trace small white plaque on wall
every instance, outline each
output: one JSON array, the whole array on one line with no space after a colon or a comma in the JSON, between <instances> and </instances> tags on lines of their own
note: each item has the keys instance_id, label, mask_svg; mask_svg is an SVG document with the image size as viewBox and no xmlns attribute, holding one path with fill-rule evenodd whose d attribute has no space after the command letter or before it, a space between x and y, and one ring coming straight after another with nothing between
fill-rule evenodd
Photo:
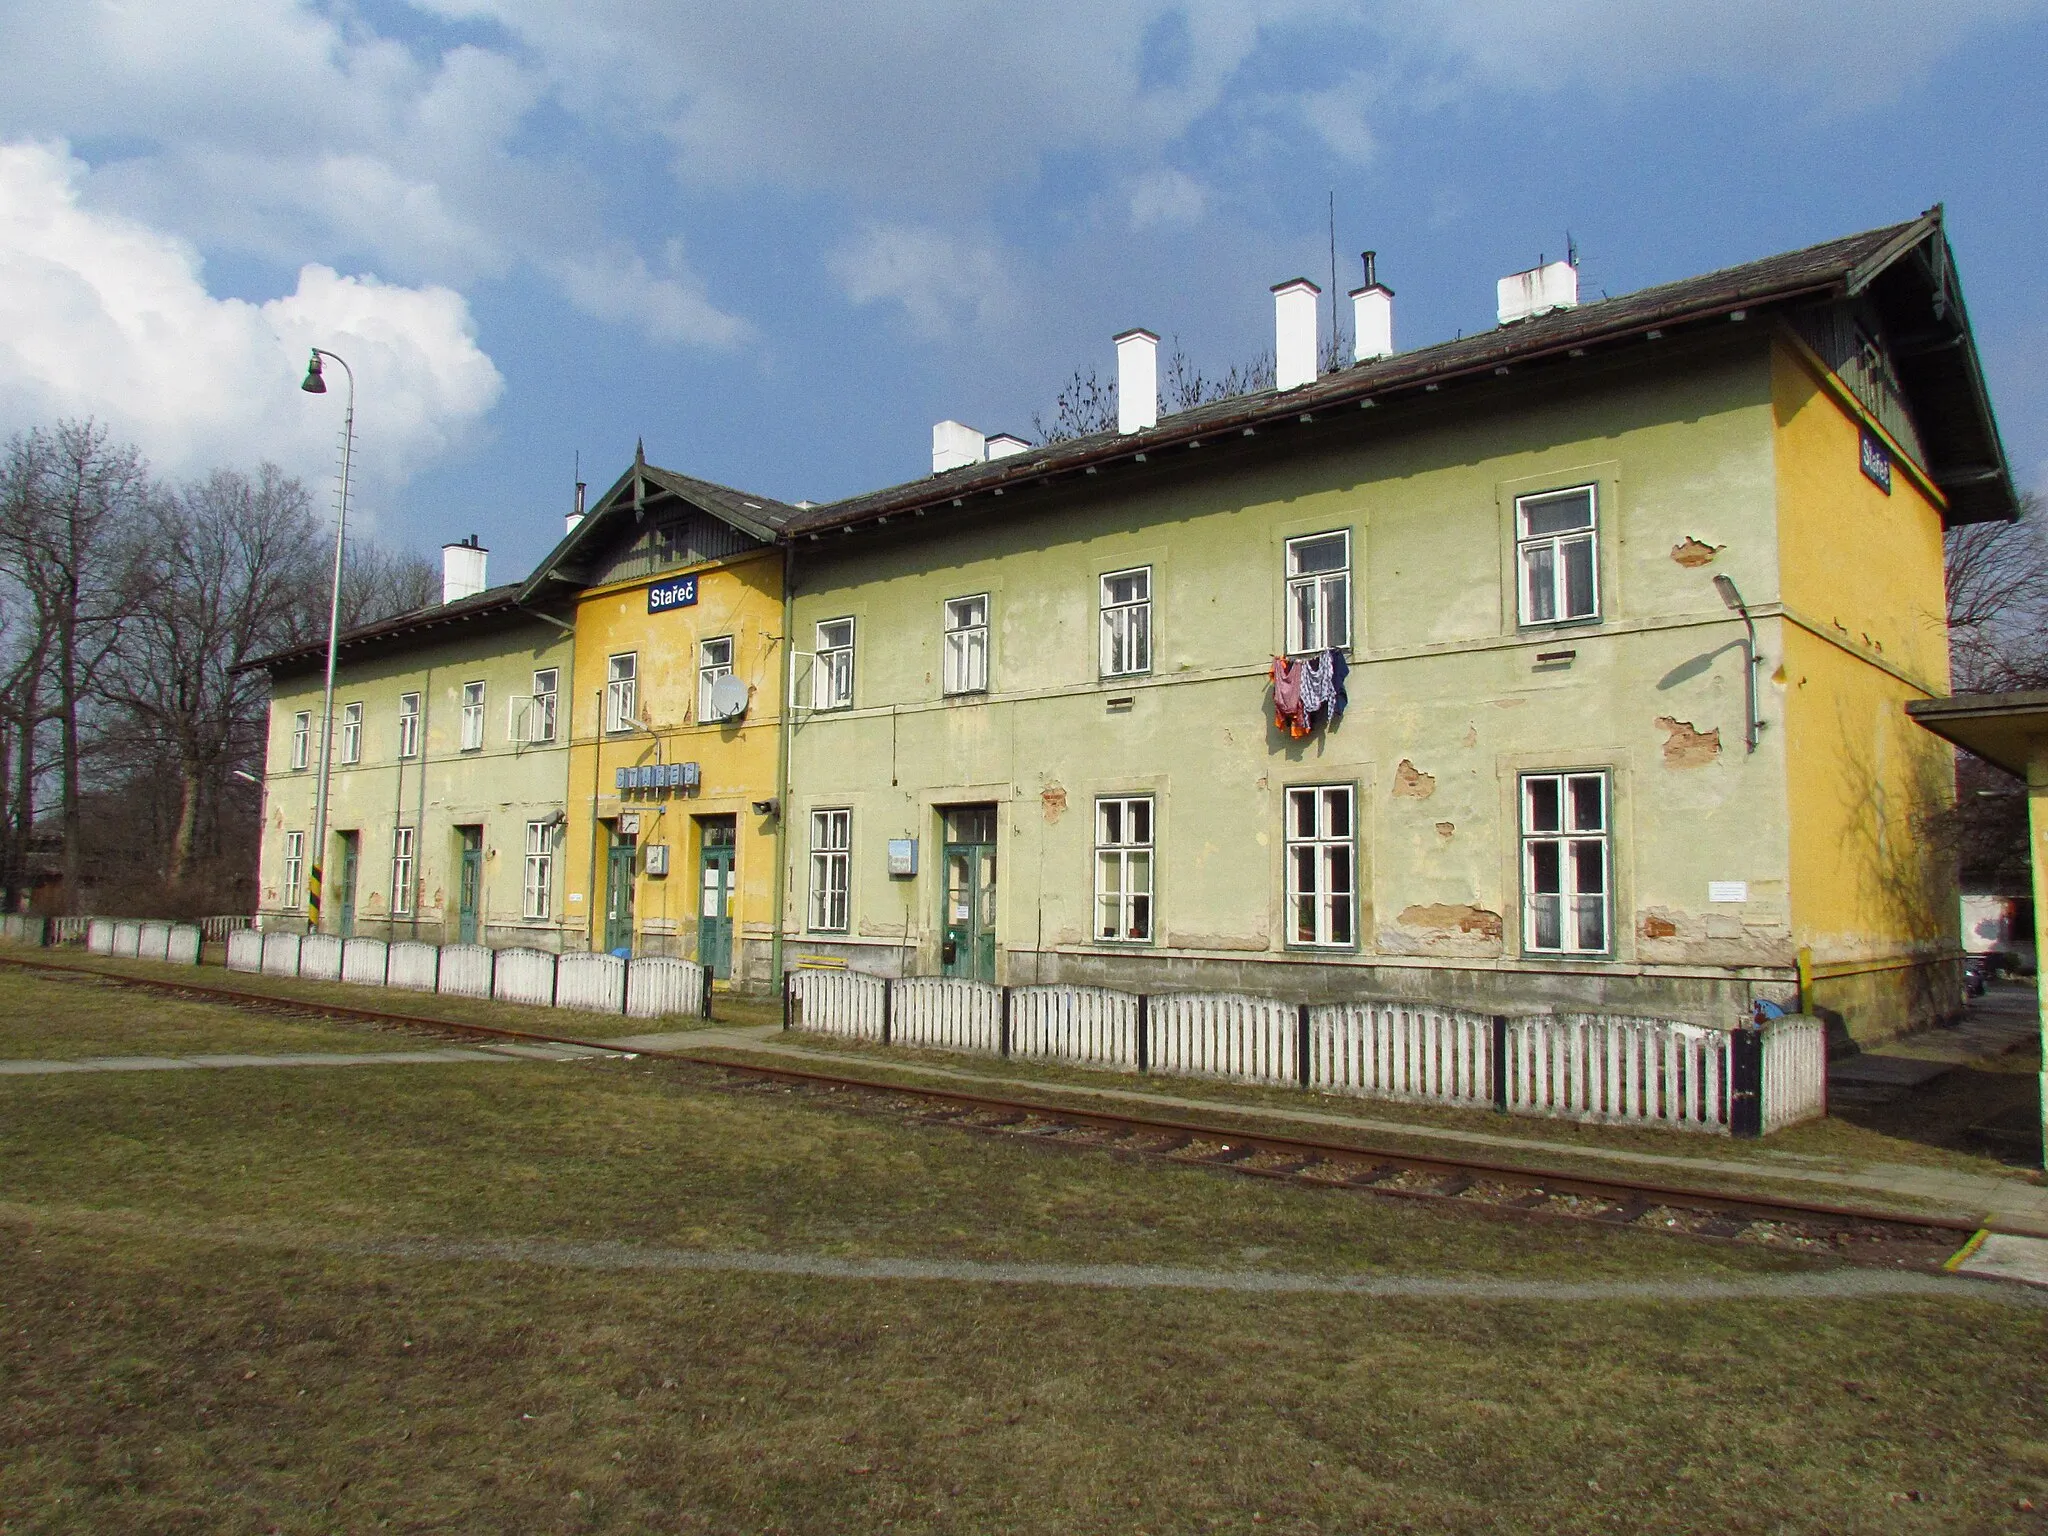
<instances>
[{"instance_id":1,"label":"small white plaque on wall","mask_svg":"<svg viewBox=\"0 0 2048 1536\"><path fill-rule=\"evenodd\" d=\"M1708 903L1746 903L1748 899L1748 887L1746 881L1710 881L1708 885Z\"/></svg>"}]
</instances>

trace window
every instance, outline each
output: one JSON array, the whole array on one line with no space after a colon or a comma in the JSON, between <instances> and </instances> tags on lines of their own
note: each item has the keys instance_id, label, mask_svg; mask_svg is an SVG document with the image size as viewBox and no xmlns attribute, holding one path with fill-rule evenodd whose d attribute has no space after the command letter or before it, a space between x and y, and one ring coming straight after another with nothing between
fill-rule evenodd
<instances>
[{"instance_id":1,"label":"window","mask_svg":"<svg viewBox=\"0 0 2048 1536\"><path fill-rule=\"evenodd\" d=\"M394 828L392 845L391 912L394 917L410 916L414 908L415 829L403 826Z\"/></svg>"},{"instance_id":2,"label":"window","mask_svg":"<svg viewBox=\"0 0 2048 1536\"><path fill-rule=\"evenodd\" d=\"M340 762L346 766L360 762L361 753L364 706L360 701L346 704L343 711L340 745Z\"/></svg>"},{"instance_id":3,"label":"window","mask_svg":"<svg viewBox=\"0 0 2048 1536\"><path fill-rule=\"evenodd\" d=\"M850 864L850 809L825 809L811 813L811 877L810 928L815 931L845 931L848 926L848 895Z\"/></svg>"},{"instance_id":4,"label":"window","mask_svg":"<svg viewBox=\"0 0 2048 1536\"><path fill-rule=\"evenodd\" d=\"M1525 948L1531 952L1600 955L1609 951L1610 849L1607 775L1603 772L1525 775L1522 779L1522 828L1525 905Z\"/></svg>"},{"instance_id":5,"label":"window","mask_svg":"<svg viewBox=\"0 0 2048 1536\"><path fill-rule=\"evenodd\" d=\"M558 669L538 669L533 675L532 710L528 724L528 741L534 744L552 743L556 738L558 698Z\"/></svg>"},{"instance_id":6,"label":"window","mask_svg":"<svg viewBox=\"0 0 2048 1536\"><path fill-rule=\"evenodd\" d=\"M986 692L988 684L988 596L980 595L946 601L944 612L944 633L943 690L947 695Z\"/></svg>"},{"instance_id":7,"label":"window","mask_svg":"<svg viewBox=\"0 0 2048 1536\"><path fill-rule=\"evenodd\" d=\"M1350 543L1348 530L1287 540L1286 547L1287 604L1287 649L1291 656L1350 647Z\"/></svg>"},{"instance_id":8,"label":"window","mask_svg":"<svg viewBox=\"0 0 2048 1536\"><path fill-rule=\"evenodd\" d=\"M1149 942L1153 936L1153 799L1149 796L1098 799L1096 803L1096 938L1116 942Z\"/></svg>"},{"instance_id":9,"label":"window","mask_svg":"<svg viewBox=\"0 0 2048 1536\"><path fill-rule=\"evenodd\" d=\"M1312 786L1287 790L1286 844L1290 944L1321 947L1349 947L1355 944L1356 887L1353 807L1354 793L1352 786Z\"/></svg>"},{"instance_id":10,"label":"window","mask_svg":"<svg viewBox=\"0 0 2048 1536\"><path fill-rule=\"evenodd\" d=\"M480 751L484 743L485 697L486 686L483 681L464 683L462 693L461 736L460 751Z\"/></svg>"},{"instance_id":11,"label":"window","mask_svg":"<svg viewBox=\"0 0 2048 1536\"><path fill-rule=\"evenodd\" d=\"M309 766L311 714L303 711L293 714L291 746L291 768L296 771L303 771Z\"/></svg>"},{"instance_id":12,"label":"window","mask_svg":"<svg viewBox=\"0 0 2048 1536\"><path fill-rule=\"evenodd\" d=\"M719 637L701 641L699 649L698 719L706 722L715 718L711 703L711 690L717 679L732 674L733 640L729 637Z\"/></svg>"},{"instance_id":13,"label":"window","mask_svg":"<svg viewBox=\"0 0 2048 1536\"><path fill-rule=\"evenodd\" d=\"M817 623L816 629L816 659L813 708L821 710L848 707L853 703L854 621L851 617Z\"/></svg>"},{"instance_id":14,"label":"window","mask_svg":"<svg viewBox=\"0 0 2048 1536\"><path fill-rule=\"evenodd\" d=\"M609 657L606 691L606 730L613 733L631 731L637 727L637 653L626 653Z\"/></svg>"},{"instance_id":15,"label":"window","mask_svg":"<svg viewBox=\"0 0 2048 1536\"><path fill-rule=\"evenodd\" d=\"M1596 547L1596 493L1593 485L1516 498L1518 565L1520 576L1520 622L1525 625L1552 624L1599 617Z\"/></svg>"},{"instance_id":16,"label":"window","mask_svg":"<svg viewBox=\"0 0 2048 1536\"><path fill-rule=\"evenodd\" d=\"M1150 567L1143 567L1104 575L1101 579L1101 674L1106 677L1144 673L1150 670Z\"/></svg>"},{"instance_id":17,"label":"window","mask_svg":"<svg viewBox=\"0 0 2048 1536\"><path fill-rule=\"evenodd\" d=\"M526 824L526 845L523 888L523 916L529 920L545 920L551 916L552 890L552 824L544 821L531 821Z\"/></svg>"},{"instance_id":18,"label":"window","mask_svg":"<svg viewBox=\"0 0 2048 1536\"><path fill-rule=\"evenodd\" d=\"M399 701L398 734L398 757L403 760L420 756L421 695L417 692L402 694Z\"/></svg>"},{"instance_id":19,"label":"window","mask_svg":"<svg viewBox=\"0 0 2048 1536\"><path fill-rule=\"evenodd\" d=\"M283 885L283 908L294 911L302 905L303 897L304 857L305 833L301 831L287 831L284 835Z\"/></svg>"}]
</instances>

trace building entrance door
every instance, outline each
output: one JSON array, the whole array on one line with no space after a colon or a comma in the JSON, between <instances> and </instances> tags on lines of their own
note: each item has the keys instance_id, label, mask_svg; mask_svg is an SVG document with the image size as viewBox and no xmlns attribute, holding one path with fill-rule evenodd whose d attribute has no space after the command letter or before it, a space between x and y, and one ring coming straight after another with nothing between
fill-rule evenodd
<instances>
[{"instance_id":1,"label":"building entrance door","mask_svg":"<svg viewBox=\"0 0 2048 1536\"><path fill-rule=\"evenodd\" d=\"M608 952L632 948L634 933L634 889L637 872L637 833L620 831L614 823L608 855L606 913L604 932L604 949Z\"/></svg>"},{"instance_id":2,"label":"building entrance door","mask_svg":"<svg viewBox=\"0 0 2048 1536\"><path fill-rule=\"evenodd\" d=\"M334 893L339 935L345 940L353 937L355 932L355 910L359 860L360 837L357 831L339 833L340 845L339 874Z\"/></svg>"},{"instance_id":3,"label":"building entrance door","mask_svg":"<svg viewBox=\"0 0 2048 1536\"><path fill-rule=\"evenodd\" d=\"M944 888L942 894L942 974L995 983L995 947L997 872L997 809L994 805L953 807L944 812Z\"/></svg>"},{"instance_id":4,"label":"building entrance door","mask_svg":"<svg viewBox=\"0 0 2048 1536\"><path fill-rule=\"evenodd\" d=\"M479 933L483 868L483 828L479 826L460 826L455 829L460 843L458 894L458 943L473 944L479 942Z\"/></svg>"},{"instance_id":5,"label":"building entrance door","mask_svg":"<svg viewBox=\"0 0 2048 1536\"><path fill-rule=\"evenodd\" d=\"M698 939L698 960L718 979L729 979L731 970L733 926L732 910L736 855L736 817L729 816L701 818L700 888L701 894Z\"/></svg>"}]
</instances>

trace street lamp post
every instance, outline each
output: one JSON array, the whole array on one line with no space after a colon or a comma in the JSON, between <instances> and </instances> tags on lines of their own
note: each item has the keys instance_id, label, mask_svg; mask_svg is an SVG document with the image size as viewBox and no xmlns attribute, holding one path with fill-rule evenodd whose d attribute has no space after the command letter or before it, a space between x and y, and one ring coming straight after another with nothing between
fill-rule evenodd
<instances>
[{"instance_id":1,"label":"street lamp post","mask_svg":"<svg viewBox=\"0 0 2048 1536\"><path fill-rule=\"evenodd\" d=\"M352 445L355 390L352 370L341 356L318 347L312 349L307 373L301 387L307 393L324 394L327 388L322 371L322 358L328 358L343 366L348 385L340 477L337 526L331 590L319 766L317 778L312 857L308 883L309 930L319 931L329 794L333 709L339 616Z\"/></svg>"}]
</instances>

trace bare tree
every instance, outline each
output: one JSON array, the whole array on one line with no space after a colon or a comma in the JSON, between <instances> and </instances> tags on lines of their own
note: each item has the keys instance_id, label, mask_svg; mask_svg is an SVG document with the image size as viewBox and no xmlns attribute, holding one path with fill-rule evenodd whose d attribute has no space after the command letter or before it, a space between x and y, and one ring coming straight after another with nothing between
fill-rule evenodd
<instances>
[{"instance_id":1,"label":"bare tree","mask_svg":"<svg viewBox=\"0 0 2048 1536\"><path fill-rule=\"evenodd\" d=\"M1972 524L1953 530L1946 538L1946 589L1954 690L1989 691L2048 687L2048 530L2044 530L2040 496L2030 492L2021 498L2021 516L2015 521Z\"/></svg>"},{"instance_id":2,"label":"bare tree","mask_svg":"<svg viewBox=\"0 0 2048 1536\"><path fill-rule=\"evenodd\" d=\"M341 624L346 629L436 604L441 599L442 573L433 560L409 550L395 550L365 541L351 540L345 554L341 600ZM316 629L324 636L331 567L323 566L320 578Z\"/></svg>"},{"instance_id":3,"label":"bare tree","mask_svg":"<svg viewBox=\"0 0 2048 1536\"><path fill-rule=\"evenodd\" d=\"M1214 377L1205 374L1189 359L1176 336L1160 374L1161 405L1170 415L1217 401L1271 389L1276 376L1272 352L1265 352ZM1093 368L1075 372L1056 397L1051 421L1034 412L1033 427L1041 445L1048 445L1114 429L1118 419L1118 393L1116 379L1103 380Z\"/></svg>"}]
</instances>

